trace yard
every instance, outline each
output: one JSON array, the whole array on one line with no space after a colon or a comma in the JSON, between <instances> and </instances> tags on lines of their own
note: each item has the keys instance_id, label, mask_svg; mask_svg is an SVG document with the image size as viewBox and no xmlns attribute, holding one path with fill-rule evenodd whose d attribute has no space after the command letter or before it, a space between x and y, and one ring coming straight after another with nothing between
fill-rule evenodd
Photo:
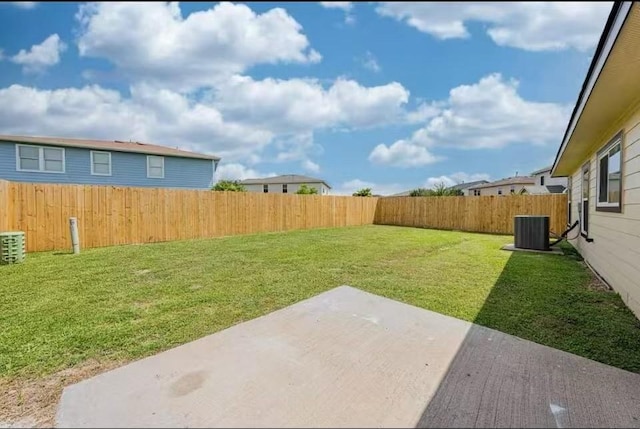
<instances>
[{"instance_id":1,"label":"yard","mask_svg":"<svg viewBox=\"0 0 640 429\"><path fill-rule=\"evenodd\" d=\"M640 372L640 324L616 294L603 289L568 245L564 256L515 253L498 250L512 237L398 227L370 226L288 232L88 250L78 256L56 253L31 253L24 264L0 267L0 391L0 424L29 416L41 425L49 422L62 385L119 364L156 353L272 311L343 284L476 323L540 343L635 372Z\"/></svg>"}]
</instances>

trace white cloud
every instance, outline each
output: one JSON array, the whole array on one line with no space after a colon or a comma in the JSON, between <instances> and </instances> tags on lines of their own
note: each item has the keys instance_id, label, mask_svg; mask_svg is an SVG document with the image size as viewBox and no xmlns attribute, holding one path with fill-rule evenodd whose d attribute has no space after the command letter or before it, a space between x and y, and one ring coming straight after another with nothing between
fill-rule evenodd
<instances>
[{"instance_id":1,"label":"white cloud","mask_svg":"<svg viewBox=\"0 0 640 429\"><path fill-rule=\"evenodd\" d=\"M363 67L373 72L377 73L381 71L381 68L376 58L371 52L367 51L364 58L363 57L362 63Z\"/></svg>"},{"instance_id":2,"label":"white cloud","mask_svg":"<svg viewBox=\"0 0 640 429\"><path fill-rule=\"evenodd\" d=\"M390 146L378 145L370 155L370 161L400 166L417 166L433 162L434 157L428 150L441 147L448 147L472 149L489 148L498 148L517 143L543 144L556 143L558 136L562 134L570 113L570 105L529 101L522 98L517 92L518 82L514 80L505 81L500 74L492 74L483 78L476 84L459 86L451 90L447 100L432 104L440 109L439 113L429 119L425 126L415 131L410 138L397 141Z\"/></svg>"},{"instance_id":3,"label":"white cloud","mask_svg":"<svg viewBox=\"0 0 640 429\"><path fill-rule=\"evenodd\" d=\"M353 2L342 2L338 1L336 2L319 2L321 6L325 7L326 8L331 8L340 9L345 11L349 11L351 10L353 6Z\"/></svg>"},{"instance_id":4,"label":"white cloud","mask_svg":"<svg viewBox=\"0 0 640 429\"><path fill-rule=\"evenodd\" d=\"M558 50L572 48L585 51L595 46L602 31L605 21L612 6L610 2L464 2L384 2L375 9L380 15L392 17L439 39L466 38L469 34L465 24L474 21L488 24L486 32L496 44L533 51Z\"/></svg>"},{"instance_id":5,"label":"white cloud","mask_svg":"<svg viewBox=\"0 0 640 429\"><path fill-rule=\"evenodd\" d=\"M32 9L36 7L38 3L38 2L23 1L19 1L17 2L8 2L9 4L22 9Z\"/></svg>"},{"instance_id":6,"label":"white cloud","mask_svg":"<svg viewBox=\"0 0 640 429\"><path fill-rule=\"evenodd\" d=\"M117 91L105 89L95 85L76 89L41 90L19 85L13 85L0 90L0 105L5 106L0 117L0 131L9 134L27 134L126 140L135 140L180 147L184 149L216 154L227 160L242 159L255 160L256 154L272 141L273 135L270 131L226 121L215 107L191 100L180 94L166 90L159 91L151 87L141 86L131 88L131 98L125 98Z\"/></svg>"},{"instance_id":7,"label":"white cloud","mask_svg":"<svg viewBox=\"0 0 640 429\"><path fill-rule=\"evenodd\" d=\"M377 164L384 164L393 166L410 167L414 167L421 166L437 162L442 159L432 154L425 148L404 140L399 140L389 146L382 144L376 146L369 156L370 161Z\"/></svg>"},{"instance_id":8,"label":"white cloud","mask_svg":"<svg viewBox=\"0 0 640 429\"><path fill-rule=\"evenodd\" d=\"M320 172L320 166L316 163L308 159L307 159L302 162L302 168L313 173L317 173Z\"/></svg>"},{"instance_id":9,"label":"white cloud","mask_svg":"<svg viewBox=\"0 0 640 429\"><path fill-rule=\"evenodd\" d=\"M321 55L311 48L300 24L282 8L275 8L261 14L255 14L247 5L222 2L207 10L195 12L183 18L178 2L162 3L118 3L104 2L81 5L77 16L80 26L78 45L80 56L107 58L126 73L135 78L183 89L192 89L201 86L210 86L225 79L231 74L243 72L257 64L292 63L314 63L320 61Z\"/></svg>"},{"instance_id":10,"label":"white cloud","mask_svg":"<svg viewBox=\"0 0 640 429\"><path fill-rule=\"evenodd\" d=\"M363 188L371 188L373 194L386 196L402 192L408 190L405 186L398 184L382 184L365 181L358 179L354 179L338 185L332 190L332 194L337 195L351 195L356 191Z\"/></svg>"},{"instance_id":11,"label":"white cloud","mask_svg":"<svg viewBox=\"0 0 640 429\"><path fill-rule=\"evenodd\" d=\"M430 177L425 181L424 186L426 188L431 188L442 183L446 186L453 186L457 184L472 182L482 180L489 180L489 175L485 173L481 173L469 174L462 172L459 172L448 175L444 175L437 177Z\"/></svg>"},{"instance_id":12,"label":"white cloud","mask_svg":"<svg viewBox=\"0 0 640 429\"><path fill-rule=\"evenodd\" d=\"M224 180L243 180L253 178L268 177L277 175L274 173L269 173L267 174L261 173L240 163L225 163L221 162L216 171L215 176L215 181Z\"/></svg>"},{"instance_id":13,"label":"white cloud","mask_svg":"<svg viewBox=\"0 0 640 429\"><path fill-rule=\"evenodd\" d=\"M314 129L332 127L346 127L351 128L376 126L400 120L404 114L403 106L408 102L409 93L401 84L394 82L384 85L372 87L364 87L352 80L337 79L326 89L315 79L301 79L279 80L270 78L258 81L246 76L235 76L214 90L213 98L225 116L237 121L267 127L275 132L304 132Z\"/></svg>"},{"instance_id":14,"label":"white cloud","mask_svg":"<svg viewBox=\"0 0 640 429\"><path fill-rule=\"evenodd\" d=\"M59 63L60 59L60 54L65 51L67 47L57 34L52 34L40 44L32 46L28 51L23 49L11 58L12 62L23 66L23 71L29 73L40 72L47 68Z\"/></svg>"},{"instance_id":15,"label":"white cloud","mask_svg":"<svg viewBox=\"0 0 640 429\"><path fill-rule=\"evenodd\" d=\"M353 2L319 2L322 7L330 9L339 9L345 12L345 23L350 25L355 24L356 20L354 15L351 12L353 8Z\"/></svg>"}]
</instances>

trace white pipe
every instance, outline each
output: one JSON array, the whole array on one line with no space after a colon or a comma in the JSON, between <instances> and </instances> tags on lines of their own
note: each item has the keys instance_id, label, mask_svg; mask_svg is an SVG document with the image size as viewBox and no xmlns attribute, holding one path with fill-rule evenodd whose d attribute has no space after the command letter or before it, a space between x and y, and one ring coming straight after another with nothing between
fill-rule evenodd
<instances>
[{"instance_id":1,"label":"white pipe","mask_svg":"<svg viewBox=\"0 0 640 429\"><path fill-rule=\"evenodd\" d=\"M79 254L80 252L80 247L78 230L77 225L77 218L72 216L69 220L70 231L73 250L74 255L75 254Z\"/></svg>"}]
</instances>

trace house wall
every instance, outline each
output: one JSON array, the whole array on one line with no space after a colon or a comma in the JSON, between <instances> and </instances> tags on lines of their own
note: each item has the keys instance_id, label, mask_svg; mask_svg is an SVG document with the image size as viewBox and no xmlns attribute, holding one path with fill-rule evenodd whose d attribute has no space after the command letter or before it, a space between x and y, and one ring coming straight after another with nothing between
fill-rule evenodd
<instances>
[{"instance_id":1,"label":"house wall","mask_svg":"<svg viewBox=\"0 0 640 429\"><path fill-rule=\"evenodd\" d=\"M210 188L213 180L213 161L204 159L183 158L164 156L165 178L147 178L147 165L146 154L110 151L111 155L111 176L91 175L91 150L82 148L65 147L65 173L31 172L18 171L16 167L16 144L9 142L0 142L0 178L12 181L52 183L95 184L122 186L163 187L174 188L203 189Z\"/></svg>"},{"instance_id":2,"label":"house wall","mask_svg":"<svg viewBox=\"0 0 640 429\"><path fill-rule=\"evenodd\" d=\"M550 177L550 170L539 174L533 175L535 181L534 185L538 186L557 185L567 186L567 178L561 177ZM544 185L541 184L541 177L544 177Z\"/></svg>"},{"instance_id":3,"label":"house wall","mask_svg":"<svg viewBox=\"0 0 640 429\"><path fill-rule=\"evenodd\" d=\"M512 185L509 184L505 185L480 188L481 196L498 195L498 190L502 188L502 195L510 195ZM525 185L519 184L514 185L514 192L517 194L523 189ZM468 195L474 196L473 189L468 190Z\"/></svg>"},{"instance_id":4,"label":"house wall","mask_svg":"<svg viewBox=\"0 0 640 429\"><path fill-rule=\"evenodd\" d=\"M306 186L317 189L319 195L325 195L329 194L329 189L324 184L318 183L310 183ZM246 189L251 192L263 192L263 184L254 184L250 185L245 185ZM282 193L282 184L269 184L269 193ZM287 184L287 193L291 194L295 194L299 189L302 184Z\"/></svg>"},{"instance_id":5,"label":"house wall","mask_svg":"<svg viewBox=\"0 0 640 429\"><path fill-rule=\"evenodd\" d=\"M589 236L594 242L588 242L580 235L571 242L593 269L619 293L624 301L639 318L640 316L640 108L636 107L634 111L619 120L599 140L598 149L582 163L590 162ZM597 151L611 140L620 130L623 130L622 159L622 213L596 211ZM571 223L579 218L578 208L582 198L582 168L572 173L571 206ZM572 238L578 234L573 231L569 234Z\"/></svg>"}]
</instances>

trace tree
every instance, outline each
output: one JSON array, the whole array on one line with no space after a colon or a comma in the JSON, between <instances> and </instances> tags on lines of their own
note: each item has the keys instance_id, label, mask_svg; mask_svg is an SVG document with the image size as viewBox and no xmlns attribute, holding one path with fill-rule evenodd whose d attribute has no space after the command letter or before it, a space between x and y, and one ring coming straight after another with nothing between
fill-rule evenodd
<instances>
[{"instance_id":1,"label":"tree","mask_svg":"<svg viewBox=\"0 0 640 429\"><path fill-rule=\"evenodd\" d=\"M311 187L310 187L306 184L302 184L299 188L296 194L305 195L318 194L318 192L317 188Z\"/></svg>"},{"instance_id":2,"label":"tree","mask_svg":"<svg viewBox=\"0 0 640 429\"><path fill-rule=\"evenodd\" d=\"M246 192L245 186L241 184L236 179L235 181L229 180L219 180L212 189L214 191L219 191L242 192Z\"/></svg>"},{"instance_id":3,"label":"tree","mask_svg":"<svg viewBox=\"0 0 640 429\"><path fill-rule=\"evenodd\" d=\"M410 192L410 196L414 197L425 196L464 196L463 192L459 189L455 189L451 187L447 187L443 182L439 182L441 183L436 184L433 189L418 188Z\"/></svg>"},{"instance_id":4,"label":"tree","mask_svg":"<svg viewBox=\"0 0 640 429\"><path fill-rule=\"evenodd\" d=\"M430 196L431 194L431 190L423 188L419 188L412 190L409 195L412 197Z\"/></svg>"},{"instance_id":5,"label":"tree","mask_svg":"<svg viewBox=\"0 0 640 429\"><path fill-rule=\"evenodd\" d=\"M371 188L363 188L357 191L352 194L354 196L366 197L370 197L372 196L372 192Z\"/></svg>"}]
</instances>

